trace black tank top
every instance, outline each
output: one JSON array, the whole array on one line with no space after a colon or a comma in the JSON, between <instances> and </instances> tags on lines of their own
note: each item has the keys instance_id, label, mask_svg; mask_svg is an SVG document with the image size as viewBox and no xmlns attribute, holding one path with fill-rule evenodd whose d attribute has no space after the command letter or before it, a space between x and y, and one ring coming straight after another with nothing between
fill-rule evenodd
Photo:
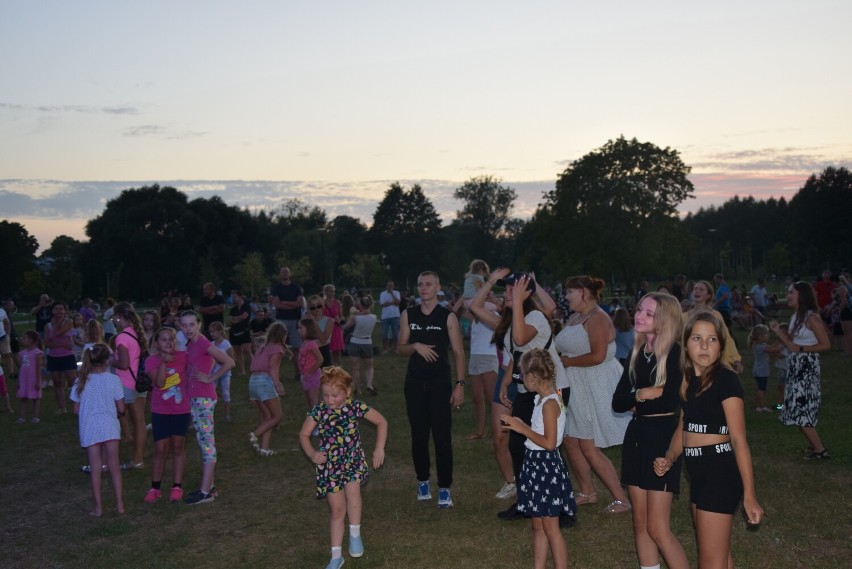
<instances>
[{"instance_id":1,"label":"black tank top","mask_svg":"<svg viewBox=\"0 0 852 569\"><path fill-rule=\"evenodd\" d=\"M449 337L447 326L450 311L440 305L436 305L430 314L426 315L422 311L421 306L416 306L406 309L410 334L409 339L409 345L417 342L433 346L438 358L435 362L429 363L415 351L408 360L407 377L422 380L436 380L449 379L451 370L448 357Z\"/></svg>"}]
</instances>

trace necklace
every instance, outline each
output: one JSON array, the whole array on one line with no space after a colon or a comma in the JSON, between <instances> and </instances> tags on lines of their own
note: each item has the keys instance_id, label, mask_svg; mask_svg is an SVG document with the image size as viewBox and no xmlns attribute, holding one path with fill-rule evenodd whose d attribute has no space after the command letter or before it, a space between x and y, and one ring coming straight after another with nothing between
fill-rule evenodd
<instances>
[{"instance_id":1,"label":"necklace","mask_svg":"<svg viewBox=\"0 0 852 569\"><path fill-rule=\"evenodd\" d=\"M642 351L647 363L650 364L651 360L654 355L653 349L650 354L646 352L646 345L643 345L643 349Z\"/></svg>"}]
</instances>

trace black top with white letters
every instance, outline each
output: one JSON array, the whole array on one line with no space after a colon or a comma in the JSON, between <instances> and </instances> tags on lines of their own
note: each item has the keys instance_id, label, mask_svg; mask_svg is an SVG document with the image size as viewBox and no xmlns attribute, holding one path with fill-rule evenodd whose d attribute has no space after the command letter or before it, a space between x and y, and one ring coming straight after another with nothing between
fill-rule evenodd
<instances>
[{"instance_id":1,"label":"black top with white letters","mask_svg":"<svg viewBox=\"0 0 852 569\"><path fill-rule=\"evenodd\" d=\"M710 388L696 396L701 381L696 374L690 374L686 400L682 402L683 416L683 430L687 432L710 434L729 434L727 423L722 403L726 399L732 397L744 398L744 391L739 378L731 369L723 368L716 373Z\"/></svg>"}]
</instances>

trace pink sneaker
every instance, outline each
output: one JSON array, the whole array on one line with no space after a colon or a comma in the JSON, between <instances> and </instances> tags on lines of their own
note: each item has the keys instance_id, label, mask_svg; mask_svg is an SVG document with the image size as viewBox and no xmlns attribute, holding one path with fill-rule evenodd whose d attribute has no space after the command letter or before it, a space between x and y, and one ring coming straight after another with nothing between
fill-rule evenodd
<instances>
[{"instance_id":1,"label":"pink sneaker","mask_svg":"<svg viewBox=\"0 0 852 569\"><path fill-rule=\"evenodd\" d=\"M183 491L182 487L173 487L170 492L169 501L172 502L178 502L182 501L183 497Z\"/></svg>"},{"instance_id":2,"label":"pink sneaker","mask_svg":"<svg viewBox=\"0 0 852 569\"><path fill-rule=\"evenodd\" d=\"M148 504L152 504L159 500L161 496L161 491L154 488L150 488L146 494L144 498L144 502Z\"/></svg>"}]
</instances>

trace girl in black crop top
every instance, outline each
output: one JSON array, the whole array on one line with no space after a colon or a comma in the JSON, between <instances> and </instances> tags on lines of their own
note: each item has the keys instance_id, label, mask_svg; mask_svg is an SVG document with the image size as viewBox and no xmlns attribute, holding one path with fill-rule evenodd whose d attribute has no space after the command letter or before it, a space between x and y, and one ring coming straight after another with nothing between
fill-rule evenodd
<instances>
[{"instance_id":1,"label":"girl in black crop top","mask_svg":"<svg viewBox=\"0 0 852 569\"><path fill-rule=\"evenodd\" d=\"M680 404L679 390L682 379L679 343L683 323L681 307L676 298L668 294L649 293L640 300L634 317L635 343L612 399L612 407L615 412L634 411L634 418L627 427L622 450L622 466L621 483L627 487L633 509L634 535L639 565L643 567L658 567L661 555L670 569L684 569L690 567L684 550L670 529L670 514L674 494L679 493L680 460L663 476L655 476L653 470L654 459L665 452L678 425L678 412Z\"/></svg>"},{"instance_id":2,"label":"girl in black crop top","mask_svg":"<svg viewBox=\"0 0 852 569\"><path fill-rule=\"evenodd\" d=\"M683 342L685 350L684 369L685 378L681 387L682 408L679 425L664 456L654 460L654 470L658 476L663 476L682 453L686 455L685 462L691 481L690 498L698 545L699 567L719 567L734 566L730 554L730 542L734 515L741 500L750 524L759 524L764 513L756 499L752 462L745 430L743 391L737 374L722 365L720 357L725 344L724 325L720 318L711 312L697 312L690 317L684 329Z\"/></svg>"}]
</instances>

